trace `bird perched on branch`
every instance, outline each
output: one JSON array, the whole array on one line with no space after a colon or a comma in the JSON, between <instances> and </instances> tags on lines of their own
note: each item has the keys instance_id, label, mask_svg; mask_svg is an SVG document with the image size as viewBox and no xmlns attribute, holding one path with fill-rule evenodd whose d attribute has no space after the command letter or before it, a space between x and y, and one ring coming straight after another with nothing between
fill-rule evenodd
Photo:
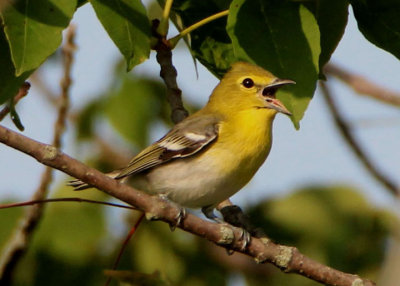
<instances>
[{"instance_id":1,"label":"bird perched on branch","mask_svg":"<svg viewBox=\"0 0 400 286\"><path fill-rule=\"evenodd\" d=\"M238 62L233 65L213 91L206 106L177 124L162 138L145 149L134 157L126 167L107 174L115 179L120 180L128 180L131 185L138 189L154 195L162 195L183 207L202 208L203 213L210 219L215 219L213 211L216 205L232 196L247 184L266 159L269 153L272 142L272 125L275 115L279 112L284 114L291 115L285 106L275 96L277 89L288 84L295 84L292 80L280 79L260 67L244 62ZM85 189L91 186L79 180L69 182L77 190Z\"/></svg>"}]
</instances>

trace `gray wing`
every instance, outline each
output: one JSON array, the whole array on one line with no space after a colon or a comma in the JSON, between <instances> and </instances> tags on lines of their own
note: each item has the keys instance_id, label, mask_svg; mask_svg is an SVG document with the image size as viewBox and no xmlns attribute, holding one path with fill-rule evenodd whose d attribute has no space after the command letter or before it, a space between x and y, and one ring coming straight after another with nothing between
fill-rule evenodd
<instances>
[{"instance_id":1,"label":"gray wing","mask_svg":"<svg viewBox=\"0 0 400 286\"><path fill-rule=\"evenodd\" d=\"M121 169L115 178L120 179L143 171L177 158L181 158L190 156L198 152L203 148L211 144L218 137L218 118L212 116L198 117L194 116L186 119L177 125L161 139L145 149L133 158L125 168Z\"/></svg>"}]
</instances>

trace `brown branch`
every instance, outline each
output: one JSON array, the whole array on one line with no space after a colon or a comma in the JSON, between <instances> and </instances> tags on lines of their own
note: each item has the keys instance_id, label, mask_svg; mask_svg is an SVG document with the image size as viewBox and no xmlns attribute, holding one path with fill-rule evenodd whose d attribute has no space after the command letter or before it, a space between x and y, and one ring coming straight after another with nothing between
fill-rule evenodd
<instances>
[{"instance_id":1,"label":"brown branch","mask_svg":"<svg viewBox=\"0 0 400 286\"><path fill-rule=\"evenodd\" d=\"M349 286L360 285L367 286L376 285L371 281L362 279L356 275L348 274L321 264L301 254L296 248L277 244L267 239L252 238L250 243L246 249L242 250L241 230L237 228L205 221L189 213L178 228L207 239L219 245L251 256L259 263L269 262L285 272L299 274L324 284ZM122 184L64 154L52 146L40 143L4 127L0 126L0 142L27 154L42 163L50 167L55 168L71 176L79 179L103 191L111 196L123 201L146 213L146 219L158 219L173 224L180 210L161 198L138 191L128 185Z\"/></svg>"},{"instance_id":2,"label":"brown branch","mask_svg":"<svg viewBox=\"0 0 400 286\"><path fill-rule=\"evenodd\" d=\"M188 116L188 111L184 108L181 96L182 92L179 88L176 81L177 72L172 62L172 56L171 47L169 43L164 36L159 35L156 31L159 23L156 19L153 22L153 35L158 39L157 44L153 47L157 53L156 58L161 68L160 75L164 81L167 88L167 99L171 107L171 119L175 124L181 121Z\"/></svg>"},{"instance_id":3,"label":"brown branch","mask_svg":"<svg viewBox=\"0 0 400 286\"><path fill-rule=\"evenodd\" d=\"M354 89L357 93L365 95L385 103L397 106L400 106L400 93L398 92L391 91L374 83L359 75L353 74L339 66L332 64L327 64L324 69L324 72L328 74L336 77L344 82Z\"/></svg>"},{"instance_id":4,"label":"brown branch","mask_svg":"<svg viewBox=\"0 0 400 286\"><path fill-rule=\"evenodd\" d=\"M24 82L19 89L18 93L17 94L13 99L13 104L16 105L19 101L21 99L27 95L31 86L29 82ZM6 115L10 112L10 108L9 105L6 105L0 112L0 121L2 121Z\"/></svg>"},{"instance_id":5,"label":"brown branch","mask_svg":"<svg viewBox=\"0 0 400 286\"><path fill-rule=\"evenodd\" d=\"M15 268L20 260L27 250L35 230L42 217L44 206L42 203L28 208L24 218L5 248L7 250L3 254L0 261L0 284L8 286L11 281ZM75 28L71 25L67 32L66 38L66 42L62 49L64 56L64 76L61 82L61 98L58 110L58 116L54 127L53 146L58 149L61 145L61 137L64 131L66 123L66 119L69 103L69 91L71 83L70 73L73 60L73 51L75 48L74 42ZM48 190L53 178L53 168L47 167L42 175L41 180L38 187L31 198L31 200L42 200L47 196Z\"/></svg>"},{"instance_id":6,"label":"brown branch","mask_svg":"<svg viewBox=\"0 0 400 286\"><path fill-rule=\"evenodd\" d=\"M320 81L320 86L329 108L336 124L343 137L354 153L370 174L393 194L397 196L399 195L399 187L389 178L378 169L362 148L355 138L351 132L351 129L340 113L338 108L335 103L328 87L324 82Z\"/></svg>"}]
</instances>

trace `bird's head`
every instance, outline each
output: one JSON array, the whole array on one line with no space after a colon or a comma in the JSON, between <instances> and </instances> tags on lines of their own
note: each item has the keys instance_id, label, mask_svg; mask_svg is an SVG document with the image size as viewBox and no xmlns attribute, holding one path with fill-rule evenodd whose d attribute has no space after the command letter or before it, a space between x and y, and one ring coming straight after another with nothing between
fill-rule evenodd
<instances>
[{"instance_id":1,"label":"bird's head","mask_svg":"<svg viewBox=\"0 0 400 286\"><path fill-rule=\"evenodd\" d=\"M235 62L215 89L210 98L209 104L220 107L225 106L226 111L231 112L234 110L239 111L249 109L260 109L267 110L273 115L279 112L289 115L291 114L281 101L276 98L275 94L279 87L289 84L296 84L291 80L278 78L269 72L258 66L243 62Z\"/></svg>"}]
</instances>

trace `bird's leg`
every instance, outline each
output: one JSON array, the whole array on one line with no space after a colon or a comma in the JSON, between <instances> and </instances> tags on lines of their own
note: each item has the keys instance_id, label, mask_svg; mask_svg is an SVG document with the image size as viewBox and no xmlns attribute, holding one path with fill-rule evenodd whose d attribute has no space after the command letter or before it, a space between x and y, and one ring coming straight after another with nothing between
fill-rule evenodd
<instances>
[{"instance_id":1,"label":"bird's leg","mask_svg":"<svg viewBox=\"0 0 400 286\"><path fill-rule=\"evenodd\" d=\"M266 237L265 233L259 228L256 228L252 223L250 219L242 210L239 206L230 204L224 204L222 207L220 204L218 209L222 215L225 221L237 227L241 228L245 230L251 235L257 237L257 238Z\"/></svg>"},{"instance_id":2,"label":"bird's leg","mask_svg":"<svg viewBox=\"0 0 400 286\"><path fill-rule=\"evenodd\" d=\"M214 214L214 210L215 206L211 204L211 206L204 207L201 209L204 215L208 218L218 223L228 225L232 225L238 227L241 231L240 240L242 240L243 244L241 248L243 250L245 250L251 239L251 235L250 234L246 229L239 225L235 225L233 224L229 221L220 219ZM234 251L228 250L228 254L231 255Z\"/></svg>"},{"instance_id":3,"label":"bird's leg","mask_svg":"<svg viewBox=\"0 0 400 286\"><path fill-rule=\"evenodd\" d=\"M209 219L214 221L218 223L225 223L224 220L221 219L217 217L214 213L215 205L209 205L211 206L202 207L201 210L205 216Z\"/></svg>"},{"instance_id":4,"label":"bird's leg","mask_svg":"<svg viewBox=\"0 0 400 286\"><path fill-rule=\"evenodd\" d=\"M175 219L174 223L169 223L169 224L171 231L174 231L178 225L179 227L185 218L187 213L185 208L184 208L178 204L170 200L166 194L160 194L158 195L162 200L166 201L174 206L178 209L179 209L179 213L177 215L174 219Z\"/></svg>"}]
</instances>

